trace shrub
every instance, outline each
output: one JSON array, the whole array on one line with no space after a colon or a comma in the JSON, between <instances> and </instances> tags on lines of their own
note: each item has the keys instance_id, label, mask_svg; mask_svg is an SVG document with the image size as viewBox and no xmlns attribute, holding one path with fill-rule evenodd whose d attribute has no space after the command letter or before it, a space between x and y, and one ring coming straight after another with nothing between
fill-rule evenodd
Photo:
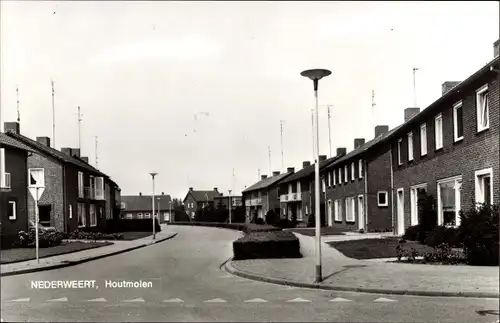
<instances>
[{"instance_id":1,"label":"shrub","mask_svg":"<svg viewBox=\"0 0 500 323\"><path fill-rule=\"evenodd\" d=\"M451 246L445 243L434 247L433 251L427 252L420 252L413 248L408 249L404 249L404 245L405 241L401 240L399 245L396 248L396 252L398 261L402 261L402 258L406 258L405 261L410 263L421 262L429 264L438 263L451 265L454 264L464 263L464 260L461 254L452 250ZM424 258L421 260L416 258Z\"/></svg>"},{"instance_id":2,"label":"shrub","mask_svg":"<svg viewBox=\"0 0 500 323\"><path fill-rule=\"evenodd\" d=\"M285 228L291 228L295 227L291 221L285 218L277 221L276 226L276 227L284 229Z\"/></svg>"},{"instance_id":3,"label":"shrub","mask_svg":"<svg viewBox=\"0 0 500 323\"><path fill-rule=\"evenodd\" d=\"M419 241L419 235L421 231L420 225L414 225L416 226L411 226L406 229L404 234L402 238L405 240L414 241Z\"/></svg>"},{"instance_id":4,"label":"shrub","mask_svg":"<svg viewBox=\"0 0 500 323\"><path fill-rule=\"evenodd\" d=\"M105 228L105 233L129 232L133 231L138 232L147 232L152 231L152 219L121 219L117 220L113 219L108 219ZM155 219L155 231L160 233L161 229L160 225L158 219Z\"/></svg>"},{"instance_id":5,"label":"shrub","mask_svg":"<svg viewBox=\"0 0 500 323\"><path fill-rule=\"evenodd\" d=\"M58 231L38 230L39 236L39 247L42 248L50 247L60 245L65 235L64 233ZM27 232L25 231L19 231L18 236L18 240L15 244L16 247L28 248L32 248L36 247L36 231L34 228L30 228Z\"/></svg>"},{"instance_id":6,"label":"shrub","mask_svg":"<svg viewBox=\"0 0 500 323\"><path fill-rule=\"evenodd\" d=\"M244 226L244 232L248 234L249 233L261 232L265 232L282 231L282 229L274 226L268 225L261 225L249 223Z\"/></svg>"},{"instance_id":7,"label":"shrub","mask_svg":"<svg viewBox=\"0 0 500 323\"><path fill-rule=\"evenodd\" d=\"M462 247L461 242L459 238L459 232L457 228L442 226L437 226L434 230L428 233L425 240L425 244L432 247L436 247L445 244L449 245L454 248L458 248Z\"/></svg>"},{"instance_id":8,"label":"shrub","mask_svg":"<svg viewBox=\"0 0 500 323\"><path fill-rule=\"evenodd\" d=\"M278 217L274 211L275 210L269 210L266 215L266 221L265 219L266 224L271 225L275 225L278 220Z\"/></svg>"},{"instance_id":9,"label":"shrub","mask_svg":"<svg viewBox=\"0 0 500 323\"><path fill-rule=\"evenodd\" d=\"M123 234L119 233L111 233L109 234L97 232L85 232L80 230L76 230L66 235L65 236L66 239L88 240L120 240L124 239L124 238Z\"/></svg>"},{"instance_id":10,"label":"shrub","mask_svg":"<svg viewBox=\"0 0 500 323\"><path fill-rule=\"evenodd\" d=\"M433 231L437 225L437 211L435 208L435 200L433 196L426 193L421 193L417 201L418 205L419 229L418 238L421 243L425 243L425 240L429 232Z\"/></svg>"},{"instance_id":11,"label":"shrub","mask_svg":"<svg viewBox=\"0 0 500 323\"><path fill-rule=\"evenodd\" d=\"M233 221L231 222L236 223L245 223L246 221L245 207L239 206L234 209L234 213L232 213Z\"/></svg>"},{"instance_id":12,"label":"shrub","mask_svg":"<svg viewBox=\"0 0 500 323\"><path fill-rule=\"evenodd\" d=\"M482 205L477 208L473 207L466 212L461 212L461 223L459 229L459 235L460 239L463 243L464 249L468 264L482 266L486 265L495 266L499 266L499 205Z\"/></svg>"},{"instance_id":13,"label":"shrub","mask_svg":"<svg viewBox=\"0 0 500 323\"><path fill-rule=\"evenodd\" d=\"M258 218L255 220L255 224L262 225L264 225L264 220L262 218Z\"/></svg>"},{"instance_id":14,"label":"shrub","mask_svg":"<svg viewBox=\"0 0 500 323\"><path fill-rule=\"evenodd\" d=\"M297 237L292 233L288 231L282 231L280 232L261 232L249 234L233 242L233 251L235 260L250 259L277 258L299 258L303 256L300 253L300 243Z\"/></svg>"}]
</instances>

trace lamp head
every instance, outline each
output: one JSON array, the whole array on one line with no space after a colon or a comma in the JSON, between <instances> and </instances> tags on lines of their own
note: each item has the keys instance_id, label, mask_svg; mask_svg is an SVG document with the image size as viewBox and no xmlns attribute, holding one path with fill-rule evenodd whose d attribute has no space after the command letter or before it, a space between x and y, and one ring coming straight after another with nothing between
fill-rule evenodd
<instances>
[{"instance_id":1,"label":"lamp head","mask_svg":"<svg viewBox=\"0 0 500 323\"><path fill-rule=\"evenodd\" d=\"M302 76L305 77L309 78L314 81L315 80L319 80L330 75L331 73L331 71L324 69L312 69L310 70L306 70L302 72L301 73Z\"/></svg>"},{"instance_id":2,"label":"lamp head","mask_svg":"<svg viewBox=\"0 0 500 323\"><path fill-rule=\"evenodd\" d=\"M153 178L159 173L150 173L150 174L152 177Z\"/></svg>"}]
</instances>

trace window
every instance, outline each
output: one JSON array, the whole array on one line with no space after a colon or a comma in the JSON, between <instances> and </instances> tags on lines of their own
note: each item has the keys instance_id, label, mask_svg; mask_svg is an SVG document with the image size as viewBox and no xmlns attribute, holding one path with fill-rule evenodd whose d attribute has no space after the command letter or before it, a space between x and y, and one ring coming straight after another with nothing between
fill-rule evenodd
<instances>
[{"instance_id":1,"label":"window","mask_svg":"<svg viewBox=\"0 0 500 323\"><path fill-rule=\"evenodd\" d=\"M97 221L96 208L94 204L91 204L89 209L90 217L90 226L95 226L97 225Z\"/></svg>"},{"instance_id":2,"label":"window","mask_svg":"<svg viewBox=\"0 0 500 323\"><path fill-rule=\"evenodd\" d=\"M477 132L483 131L489 128L489 98L488 85L485 85L476 91L476 97L477 119Z\"/></svg>"},{"instance_id":3,"label":"window","mask_svg":"<svg viewBox=\"0 0 500 323\"><path fill-rule=\"evenodd\" d=\"M83 203L79 203L77 204L78 220L78 226L81 227L85 227L86 225L86 219L85 204Z\"/></svg>"},{"instance_id":4,"label":"window","mask_svg":"<svg viewBox=\"0 0 500 323\"><path fill-rule=\"evenodd\" d=\"M355 164L353 161L351 164L351 181L354 181L355 179L355 174L356 176L355 169Z\"/></svg>"},{"instance_id":5,"label":"window","mask_svg":"<svg viewBox=\"0 0 500 323\"><path fill-rule=\"evenodd\" d=\"M342 184L343 180L343 177L342 168L339 168L338 171L338 183L341 184Z\"/></svg>"},{"instance_id":6,"label":"window","mask_svg":"<svg viewBox=\"0 0 500 323\"><path fill-rule=\"evenodd\" d=\"M297 213L297 220L299 221L303 221L302 207L301 204L298 204L297 209L298 210Z\"/></svg>"},{"instance_id":7,"label":"window","mask_svg":"<svg viewBox=\"0 0 500 323\"><path fill-rule=\"evenodd\" d=\"M420 140L421 156L423 156L427 155L427 130L426 125L424 122L420 127Z\"/></svg>"},{"instance_id":8,"label":"window","mask_svg":"<svg viewBox=\"0 0 500 323\"><path fill-rule=\"evenodd\" d=\"M195 212L191 212L191 216L193 220L195 217Z\"/></svg>"},{"instance_id":9,"label":"window","mask_svg":"<svg viewBox=\"0 0 500 323\"><path fill-rule=\"evenodd\" d=\"M301 192L301 182L299 181L297 181L297 192Z\"/></svg>"},{"instance_id":10,"label":"window","mask_svg":"<svg viewBox=\"0 0 500 323\"><path fill-rule=\"evenodd\" d=\"M78 172L78 196L79 198L83 198L84 196L84 179L83 174L82 172Z\"/></svg>"},{"instance_id":11,"label":"window","mask_svg":"<svg viewBox=\"0 0 500 323\"><path fill-rule=\"evenodd\" d=\"M340 200L335 200L334 203L334 215L335 221L339 221L338 222L342 221L342 217L340 205Z\"/></svg>"},{"instance_id":12,"label":"window","mask_svg":"<svg viewBox=\"0 0 500 323\"><path fill-rule=\"evenodd\" d=\"M402 165L402 138L398 139L397 153L398 165Z\"/></svg>"},{"instance_id":13,"label":"window","mask_svg":"<svg viewBox=\"0 0 500 323\"><path fill-rule=\"evenodd\" d=\"M349 197L345 199L346 209L346 222L355 222L355 200L353 197Z\"/></svg>"},{"instance_id":14,"label":"window","mask_svg":"<svg viewBox=\"0 0 500 323\"><path fill-rule=\"evenodd\" d=\"M336 177L337 172L335 169L332 173L333 177L333 185L334 187L337 183L337 175Z\"/></svg>"},{"instance_id":15,"label":"window","mask_svg":"<svg viewBox=\"0 0 500 323\"><path fill-rule=\"evenodd\" d=\"M144 216L145 219L147 219L151 218L151 214L149 213L145 213Z\"/></svg>"},{"instance_id":16,"label":"window","mask_svg":"<svg viewBox=\"0 0 500 323\"><path fill-rule=\"evenodd\" d=\"M305 211L306 215L309 215L309 211L307 203L305 206Z\"/></svg>"},{"instance_id":17,"label":"window","mask_svg":"<svg viewBox=\"0 0 500 323\"><path fill-rule=\"evenodd\" d=\"M443 148L443 125L442 114L439 114L439 115L435 117L435 149L438 150Z\"/></svg>"},{"instance_id":18,"label":"window","mask_svg":"<svg viewBox=\"0 0 500 323\"><path fill-rule=\"evenodd\" d=\"M328 200L327 207L327 215L328 213L327 224L328 226L332 226L333 222L332 215L333 215L332 202L331 200Z\"/></svg>"},{"instance_id":19,"label":"window","mask_svg":"<svg viewBox=\"0 0 500 323\"><path fill-rule=\"evenodd\" d=\"M104 200L104 181L103 177L95 177L95 198L99 200Z\"/></svg>"},{"instance_id":20,"label":"window","mask_svg":"<svg viewBox=\"0 0 500 323\"><path fill-rule=\"evenodd\" d=\"M332 185L332 179L331 174L332 173L328 172L328 187L331 187Z\"/></svg>"},{"instance_id":21,"label":"window","mask_svg":"<svg viewBox=\"0 0 500 323\"><path fill-rule=\"evenodd\" d=\"M453 106L453 114L454 134L454 143L463 139L463 114L462 101L460 101Z\"/></svg>"},{"instance_id":22,"label":"window","mask_svg":"<svg viewBox=\"0 0 500 323\"><path fill-rule=\"evenodd\" d=\"M288 193L291 194L292 194L293 190L291 182L288 186Z\"/></svg>"},{"instance_id":23,"label":"window","mask_svg":"<svg viewBox=\"0 0 500 323\"><path fill-rule=\"evenodd\" d=\"M72 205L69 205L69 219L72 219Z\"/></svg>"},{"instance_id":24,"label":"window","mask_svg":"<svg viewBox=\"0 0 500 323\"><path fill-rule=\"evenodd\" d=\"M45 187L44 178L44 169L42 168L32 168L28 169L29 182L29 186Z\"/></svg>"},{"instance_id":25,"label":"window","mask_svg":"<svg viewBox=\"0 0 500 323\"><path fill-rule=\"evenodd\" d=\"M476 203L481 204L485 203L487 204L491 204L493 199L492 180L492 168L480 170L475 172L475 199Z\"/></svg>"},{"instance_id":26,"label":"window","mask_svg":"<svg viewBox=\"0 0 500 323\"><path fill-rule=\"evenodd\" d=\"M363 178L363 171L364 173L363 164L363 160L359 160L358 165L359 163L358 168L359 175L358 176L360 179Z\"/></svg>"},{"instance_id":27,"label":"window","mask_svg":"<svg viewBox=\"0 0 500 323\"><path fill-rule=\"evenodd\" d=\"M326 185L325 180L326 179L322 178L322 192L325 192L326 190Z\"/></svg>"},{"instance_id":28,"label":"window","mask_svg":"<svg viewBox=\"0 0 500 323\"><path fill-rule=\"evenodd\" d=\"M377 194L378 206L380 207L384 207L388 206L388 192L386 191L379 191Z\"/></svg>"},{"instance_id":29,"label":"window","mask_svg":"<svg viewBox=\"0 0 500 323\"><path fill-rule=\"evenodd\" d=\"M459 214L461 207L461 190L462 180L461 176L456 176L458 177L450 178L438 181L437 186L437 191L438 195L437 199L438 205L438 225L458 226L460 222Z\"/></svg>"},{"instance_id":30,"label":"window","mask_svg":"<svg viewBox=\"0 0 500 323\"><path fill-rule=\"evenodd\" d=\"M143 214L141 213L137 213L137 218L139 219L143 219Z\"/></svg>"},{"instance_id":31,"label":"window","mask_svg":"<svg viewBox=\"0 0 500 323\"><path fill-rule=\"evenodd\" d=\"M9 173L4 173L4 177L5 179L4 184L5 182L4 187L9 189L10 187L11 189L11 174Z\"/></svg>"},{"instance_id":32,"label":"window","mask_svg":"<svg viewBox=\"0 0 500 323\"><path fill-rule=\"evenodd\" d=\"M344 179L345 183L348 183L348 167L346 164L344 167Z\"/></svg>"},{"instance_id":33,"label":"window","mask_svg":"<svg viewBox=\"0 0 500 323\"><path fill-rule=\"evenodd\" d=\"M408 161L412 161L413 159L413 134L414 133L410 132L408 134Z\"/></svg>"},{"instance_id":34,"label":"window","mask_svg":"<svg viewBox=\"0 0 500 323\"><path fill-rule=\"evenodd\" d=\"M417 225L419 222L419 216L418 218L419 212L418 201L426 192L426 184L419 184L421 185L416 185L411 187L410 190L410 204L411 222L411 226Z\"/></svg>"},{"instance_id":35,"label":"window","mask_svg":"<svg viewBox=\"0 0 500 323\"><path fill-rule=\"evenodd\" d=\"M126 219L132 219L133 217L132 213L127 213L125 216Z\"/></svg>"},{"instance_id":36,"label":"window","mask_svg":"<svg viewBox=\"0 0 500 323\"><path fill-rule=\"evenodd\" d=\"M8 207L7 211L8 219L11 220L16 220L17 209L16 205L16 201L8 201Z\"/></svg>"}]
</instances>

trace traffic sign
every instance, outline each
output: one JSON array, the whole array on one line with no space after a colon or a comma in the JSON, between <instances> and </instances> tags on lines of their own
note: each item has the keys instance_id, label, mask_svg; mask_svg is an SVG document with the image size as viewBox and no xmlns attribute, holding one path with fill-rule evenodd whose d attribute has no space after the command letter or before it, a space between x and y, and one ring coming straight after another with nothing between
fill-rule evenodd
<instances>
[{"instance_id":1,"label":"traffic sign","mask_svg":"<svg viewBox=\"0 0 500 323\"><path fill-rule=\"evenodd\" d=\"M29 191L31 194L34 200L37 201L39 200L44 191L45 187L28 187Z\"/></svg>"}]
</instances>

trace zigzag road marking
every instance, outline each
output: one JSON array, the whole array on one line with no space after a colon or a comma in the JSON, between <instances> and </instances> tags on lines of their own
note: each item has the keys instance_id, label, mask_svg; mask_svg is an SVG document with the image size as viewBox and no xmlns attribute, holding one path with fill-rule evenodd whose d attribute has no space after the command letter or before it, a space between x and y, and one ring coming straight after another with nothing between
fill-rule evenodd
<instances>
[{"instance_id":1,"label":"zigzag road marking","mask_svg":"<svg viewBox=\"0 0 500 323\"><path fill-rule=\"evenodd\" d=\"M28 298L23 298L11 300L10 300L6 302L21 303L25 303L30 301L30 300L29 296Z\"/></svg>"},{"instance_id":2,"label":"zigzag road marking","mask_svg":"<svg viewBox=\"0 0 500 323\"><path fill-rule=\"evenodd\" d=\"M213 299L204 301L204 303L224 303L228 302L224 300L219 298L217 298Z\"/></svg>"},{"instance_id":3,"label":"zigzag road marking","mask_svg":"<svg viewBox=\"0 0 500 323\"><path fill-rule=\"evenodd\" d=\"M332 302L351 302L351 300L339 297L337 297L331 300L329 301Z\"/></svg>"},{"instance_id":4,"label":"zigzag road marking","mask_svg":"<svg viewBox=\"0 0 500 323\"><path fill-rule=\"evenodd\" d=\"M86 301L88 302L107 302L107 300L103 298L95 298L97 299L92 299Z\"/></svg>"},{"instance_id":5,"label":"zigzag road marking","mask_svg":"<svg viewBox=\"0 0 500 323\"><path fill-rule=\"evenodd\" d=\"M145 300L141 298L136 298L134 299L128 300L124 300L121 302L132 303L141 302L145 302Z\"/></svg>"},{"instance_id":6,"label":"zigzag road marking","mask_svg":"<svg viewBox=\"0 0 500 323\"><path fill-rule=\"evenodd\" d=\"M255 298L253 299L252 299L244 301L246 303L264 303L269 301L259 298Z\"/></svg>"},{"instance_id":7,"label":"zigzag road marking","mask_svg":"<svg viewBox=\"0 0 500 323\"><path fill-rule=\"evenodd\" d=\"M300 302L310 302L312 301L300 298L296 298L294 299L286 301L290 303L293 302L293 303Z\"/></svg>"},{"instance_id":8,"label":"zigzag road marking","mask_svg":"<svg viewBox=\"0 0 500 323\"><path fill-rule=\"evenodd\" d=\"M378 298L372 301L375 302L397 302L397 300L390 299L381 297L379 298Z\"/></svg>"},{"instance_id":9,"label":"zigzag road marking","mask_svg":"<svg viewBox=\"0 0 500 323\"><path fill-rule=\"evenodd\" d=\"M178 298L173 298L175 299L170 299L162 301L165 303L181 303L185 302L183 300Z\"/></svg>"},{"instance_id":10,"label":"zigzag road marking","mask_svg":"<svg viewBox=\"0 0 500 323\"><path fill-rule=\"evenodd\" d=\"M48 300L46 301L48 302L68 302L68 298L66 297L61 298Z\"/></svg>"}]
</instances>

